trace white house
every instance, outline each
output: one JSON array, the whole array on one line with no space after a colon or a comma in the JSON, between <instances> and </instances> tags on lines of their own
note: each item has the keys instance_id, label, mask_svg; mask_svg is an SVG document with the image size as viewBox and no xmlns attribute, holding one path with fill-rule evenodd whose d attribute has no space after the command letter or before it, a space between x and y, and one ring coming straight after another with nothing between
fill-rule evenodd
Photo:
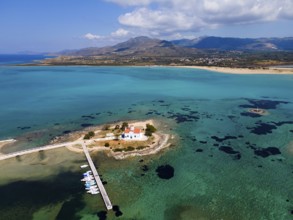
<instances>
[{"instance_id":1,"label":"white house","mask_svg":"<svg viewBox=\"0 0 293 220\"><path fill-rule=\"evenodd\" d=\"M132 126L128 128L125 128L125 129L122 135L121 134L122 139L127 140L142 140L144 136L141 128L136 127Z\"/></svg>"}]
</instances>

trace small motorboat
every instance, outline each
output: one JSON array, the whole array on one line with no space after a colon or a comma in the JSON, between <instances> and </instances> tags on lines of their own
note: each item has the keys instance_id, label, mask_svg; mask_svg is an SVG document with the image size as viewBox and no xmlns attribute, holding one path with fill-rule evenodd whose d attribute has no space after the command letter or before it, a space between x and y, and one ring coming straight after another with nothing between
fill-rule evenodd
<instances>
[{"instance_id":1,"label":"small motorboat","mask_svg":"<svg viewBox=\"0 0 293 220\"><path fill-rule=\"evenodd\" d=\"M89 186L87 187L91 186L95 186L97 184L94 182L89 182L91 183L86 183L85 185L86 187Z\"/></svg>"},{"instance_id":2,"label":"small motorboat","mask_svg":"<svg viewBox=\"0 0 293 220\"><path fill-rule=\"evenodd\" d=\"M91 189L87 191L87 193L94 194L98 194L100 192L96 189Z\"/></svg>"},{"instance_id":3,"label":"small motorboat","mask_svg":"<svg viewBox=\"0 0 293 220\"><path fill-rule=\"evenodd\" d=\"M86 181L91 181L95 179L91 176L87 176L82 179L80 180L83 181L85 182Z\"/></svg>"},{"instance_id":4,"label":"small motorboat","mask_svg":"<svg viewBox=\"0 0 293 220\"><path fill-rule=\"evenodd\" d=\"M89 186L84 189L88 190L92 190L90 189L97 190L98 190L98 187L96 186Z\"/></svg>"}]
</instances>

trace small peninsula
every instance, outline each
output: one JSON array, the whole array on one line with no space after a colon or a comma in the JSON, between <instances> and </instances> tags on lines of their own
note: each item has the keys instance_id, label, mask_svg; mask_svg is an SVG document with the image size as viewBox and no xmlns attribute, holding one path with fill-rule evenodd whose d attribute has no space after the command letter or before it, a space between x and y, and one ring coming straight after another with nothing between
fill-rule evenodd
<instances>
[{"instance_id":1,"label":"small peninsula","mask_svg":"<svg viewBox=\"0 0 293 220\"><path fill-rule=\"evenodd\" d=\"M116 159L124 159L129 157L140 156L155 154L165 148L171 146L168 142L170 138L170 134L164 134L157 130L154 120L149 120L145 121L123 122L112 124L107 124L97 127L88 128L87 131L79 132L66 135L72 138L79 137L74 141L84 141L88 147L89 151L104 151L107 155ZM73 145L71 146L67 146L68 149L73 151L82 152L82 149L80 145Z\"/></svg>"},{"instance_id":2,"label":"small peninsula","mask_svg":"<svg viewBox=\"0 0 293 220\"><path fill-rule=\"evenodd\" d=\"M68 150L79 153L83 153L82 144L86 144L89 151L94 152L101 151L106 153L109 157L113 157L116 159L124 159L130 157L141 156L155 154L171 145L169 142L171 135L163 133L156 128L156 122L153 120L148 120L145 121L118 122L114 124L107 124L95 127L93 126L81 131L77 131L66 134L62 136L58 136L53 139L49 145L34 148L27 150L6 154L2 154L0 151L0 160L2 160L14 157L45 150L49 150L62 147L66 147ZM5 145L16 141L15 139L1 141L0 147L6 147Z\"/></svg>"}]
</instances>

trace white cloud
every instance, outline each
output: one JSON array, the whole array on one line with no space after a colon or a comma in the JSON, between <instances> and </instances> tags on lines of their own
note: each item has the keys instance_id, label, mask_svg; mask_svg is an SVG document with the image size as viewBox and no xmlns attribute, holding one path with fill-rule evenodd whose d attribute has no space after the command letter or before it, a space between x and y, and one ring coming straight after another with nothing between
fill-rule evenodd
<instances>
[{"instance_id":1,"label":"white cloud","mask_svg":"<svg viewBox=\"0 0 293 220\"><path fill-rule=\"evenodd\" d=\"M103 37L98 35L90 34L92 33L88 33L86 34L82 37L90 40L98 40L103 39Z\"/></svg>"},{"instance_id":2,"label":"white cloud","mask_svg":"<svg viewBox=\"0 0 293 220\"><path fill-rule=\"evenodd\" d=\"M168 33L171 35L180 32L196 32L204 28L212 28L225 25L240 24L246 24L262 22L268 22L283 19L293 19L293 0L106 0L114 3L126 6L130 6L130 12L120 15L118 19L121 24L139 30L147 30L149 34L154 33L161 35Z\"/></svg>"},{"instance_id":3,"label":"white cloud","mask_svg":"<svg viewBox=\"0 0 293 220\"><path fill-rule=\"evenodd\" d=\"M181 30L189 30L195 28L199 28L203 26L203 22L198 18L193 16L189 16L186 14L179 11L174 12L170 10L153 10L146 8L141 8L132 12L121 15L118 19L121 24L133 27L143 28L153 30L161 30L165 32L171 32Z\"/></svg>"},{"instance_id":4,"label":"white cloud","mask_svg":"<svg viewBox=\"0 0 293 220\"><path fill-rule=\"evenodd\" d=\"M122 28L120 28L114 32L111 33L111 36L116 37L125 37L129 35L131 33L129 31Z\"/></svg>"}]
</instances>

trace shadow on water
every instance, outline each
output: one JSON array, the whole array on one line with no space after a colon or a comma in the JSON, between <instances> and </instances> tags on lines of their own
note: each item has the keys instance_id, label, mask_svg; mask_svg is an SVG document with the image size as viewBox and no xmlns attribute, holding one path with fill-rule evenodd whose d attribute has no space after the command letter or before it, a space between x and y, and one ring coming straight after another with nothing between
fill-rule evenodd
<instances>
[{"instance_id":1,"label":"shadow on water","mask_svg":"<svg viewBox=\"0 0 293 220\"><path fill-rule=\"evenodd\" d=\"M82 186L78 180L80 176L78 174L70 172L66 172L60 174L52 179L37 181L18 181L0 187L0 193L1 197L0 202L0 213L1 219L20 219L24 220L28 219L32 219L34 212L45 206L52 205L62 202L64 202L59 214L57 215L57 219L78 219L75 215L76 212L84 208L85 204L83 203L81 198Z\"/></svg>"}]
</instances>

